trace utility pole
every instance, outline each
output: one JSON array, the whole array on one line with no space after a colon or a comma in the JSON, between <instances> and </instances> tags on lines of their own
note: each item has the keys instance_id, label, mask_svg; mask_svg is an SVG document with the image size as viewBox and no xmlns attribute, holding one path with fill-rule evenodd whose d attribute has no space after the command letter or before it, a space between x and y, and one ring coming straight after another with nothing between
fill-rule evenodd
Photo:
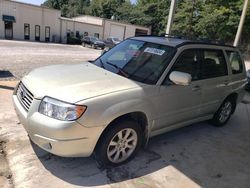
<instances>
[{"instance_id":1,"label":"utility pole","mask_svg":"<svg viewBox=\"0 0 250 188\"><path fill-rule=\"evenodd\" d=\"M176 7L177 0L172 0L171 3L169 13L167 26L166 31L166 35L170 35L171 34L171 30L173 22L174 15Z\"/></svg>"},{"instance_id":2,"label":"utility pole","mask_svg":"<svg viewBox=\"0 0 250 188\"><path fill-rule=\"evenodd\" d=\"M242 12L240 21L237 32L234 42L234 46L238 46L242 31L245 19L247 12L247 11L249 0L245 0L244 3Z\"/></svg>"}]
</instances>

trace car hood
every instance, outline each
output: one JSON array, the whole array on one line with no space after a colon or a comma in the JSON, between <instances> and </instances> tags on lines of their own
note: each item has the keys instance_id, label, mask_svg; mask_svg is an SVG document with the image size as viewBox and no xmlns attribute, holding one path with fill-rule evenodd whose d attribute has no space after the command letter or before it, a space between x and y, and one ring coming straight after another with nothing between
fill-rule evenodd
<instances>
[{"instance_id":1,"label":"car hood","mask_svg":"<svg viewBox=\"0 0 250 188\"><path fill-rule=\"evenodd\" d=\"M35 98L41 99L45 96L49 96L66 102L75 103L79 101L102 95L120 91L127 90L139 87L140 85L139 83L121 76L113 73L89 63L80 63L82 64L66 65L56 65L39 68L34 70L22 79L23 84L31 91Z\"/></svg>"}]
</instances>

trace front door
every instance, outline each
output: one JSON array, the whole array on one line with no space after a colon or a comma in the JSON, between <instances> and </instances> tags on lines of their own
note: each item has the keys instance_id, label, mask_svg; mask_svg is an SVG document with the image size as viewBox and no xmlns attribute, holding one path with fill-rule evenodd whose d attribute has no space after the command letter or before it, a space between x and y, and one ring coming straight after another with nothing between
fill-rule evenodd
<instances>
[{"instance_id":1,"label":"front door","mask_svg":"<svg viewBox=\"0 0 250 188\"><path fill-rule=\"evenodd\" d=\"M7 21L5 21L5 38L10 40L13 39L13 22Z\"/></svg>"},{"instance_id":2,"label":"front door","mask_svg":"<svg viewBox=\"0 0 250 188\"><path fill-rule=\"evenodd\" d=\"M177 71L181 72L188 73L192 76L192 81L190 85L186 86L177 85L173 83L169 80L169 74L166 79L160 87L159 92L159 96L155 100L158 107L158 118L156 118L155 126L152 131L155 131L161 129L165 129L174 125L192 120L199 117L200 111L200 107L202 95L201 91L202 87L200 77L200 64L201 62L200 51L195 49L190 49L183 51L177 60L171 68L170 73L173 71Z\"/></svg>"}]
</instances>

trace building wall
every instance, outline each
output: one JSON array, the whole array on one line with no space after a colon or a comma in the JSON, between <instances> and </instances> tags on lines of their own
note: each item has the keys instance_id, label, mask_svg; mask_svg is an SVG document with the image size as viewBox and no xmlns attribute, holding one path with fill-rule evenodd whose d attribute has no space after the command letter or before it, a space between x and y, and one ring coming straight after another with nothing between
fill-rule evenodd
<instances>
[{"instance_id":1,"label":"building wall","mask_svg":"<svg viewBox=\"0 0 250 188\"><path fill-rule=\"evenodd\" d=\"M26 23L30 25L30 39L28 40L35 41L35 26L38 25L40 26L40 41L45 41L45 28L46 26L50 27L50 42L59 42L61 39L63 43L67 43L67 32L73 32L75 36L78 30L80 35L84 35L85 32L87 32L89 36L93 36L98 33L100 39L105 39L111 36L117 35L121 40L125 39L129 37L135 36L136 29L146 30L148 34L152 34L151 33L150 29L145 27L129 24L121 23L117 21L109 20L101 18L86 15L75 17L71 19L67 18L61 18L61 12L57 10L47 8L39 6L33 5L7 0L0 0L0 38L5 38L5 27L4 22L2 19L2 15L7 15L15 17L16 21L13 25L13 39L24 40L24 24Z\"/></svg>"},{"instance_id":2,"label":"building wall","mask_svg":"<svg viewBox=\"0 0 250 188\"><path fill-rule=\"evenodd\" d=\"M121 26L123 26L125 29L123 38L121 38L122 40L127 38L135 36L136 29L146 30L148 33L149 36L151 34L151 30L148 28L140 26L129 24L122 23L115 21L109 20L105 20L104 25L104 39L105 39L112 36L110 36L112 33L111 28L112 30L112 25ZM113 36L111 37L115 37L117 36Z\"/></svg>"},{"instance_id":3,"label":"building wall","mask_svg":"<svg viewBox=\"0 0 250 188\"><path fill-rule=\"evenodd\" d=\"M98 38L102 38L103 27L101 26L85 23L77 22L70 19L61 18L61 25L62 31L61 29L62 35L62 42L65 43L67 42L67 33L69 32L73 32L75 36L78 30L80 35L84 35L85 32L87 32L89 36L94 36L96 32L97 33L98 33L100 37Z\"/></svg>"},{"instance_id":4,"label":"building wall","mask_svg":"<svg viewBox=\"0 0 250 188\"><path fill-rule=\"evenodd\" d=\"M6 15L13 16L15 17L16 21L13 25L13 39L24 40L24 24L26 23L30 25L30 40L33 41L35 40L35 25L39 25L40 27L40 41L45 41L45 28L46 26L50 27L50 40L51 42L54 35L56 39L55 42L60 40L60 35L60 11L50 9L42 7L36 6L5 0L0 0L0 14L1 18L0 23L1 27L0 28L0 37L4 39L4 22L2 19L2 15Z\"/></svg>"},{"instance_id":5,"label":"building wall","mask_svg":"<svg viewBox=\"0 0 250 188\"><path fill-rule=\"evenodd\" d=\"M83 15L81 16L80 16L72 18L72 19L76 21L88 23L97 25L101 25L99 26L103 25L103 18L96 17L87 15Z\"/></svg>"}]
</instances>

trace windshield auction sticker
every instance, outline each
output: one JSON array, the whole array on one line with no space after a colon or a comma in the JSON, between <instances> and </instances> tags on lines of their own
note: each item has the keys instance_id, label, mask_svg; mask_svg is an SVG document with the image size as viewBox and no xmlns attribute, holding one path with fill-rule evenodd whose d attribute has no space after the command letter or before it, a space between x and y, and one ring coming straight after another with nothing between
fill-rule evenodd
<instances>
[{"instance_id":1,"label":"windshield auction sticker","mask_svg":"<svg viewBox=\"0 0 250 188\"><path fill-rule=\"evenodd\" d=\"M160 49L147 47L144 51L145 52L158 55L162 56L165 52L165 50L162 50Z\"/></svg>"}]
</instances>

